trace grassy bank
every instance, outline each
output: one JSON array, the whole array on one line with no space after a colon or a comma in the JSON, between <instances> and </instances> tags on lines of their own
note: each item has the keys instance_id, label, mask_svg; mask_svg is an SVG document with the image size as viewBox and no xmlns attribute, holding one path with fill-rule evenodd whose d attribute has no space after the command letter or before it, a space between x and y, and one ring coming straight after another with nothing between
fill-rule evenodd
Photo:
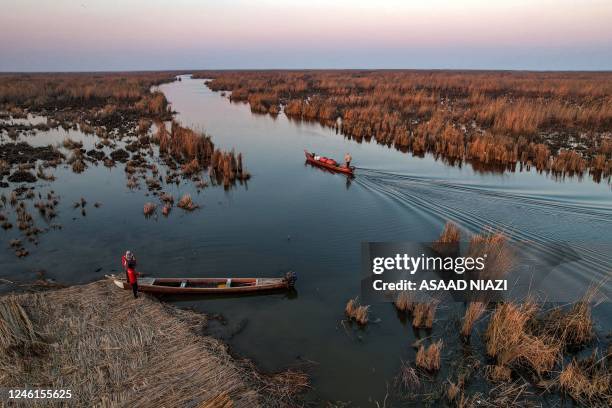
<instances>
[{"instance_id":1,"label":"grassy bank","mask_svg":"<svg viewBox=\"0 0 612 408\"><path fill-rule=\"evenodd\" d=\"M225 406L243 407L264 406L292 406L295 395L307 385L307 379L303 374L290 371L273 375L264 375L256 371L252 364L232 358L222 342L201 334L206 324L206 316L167 306L151 297L132 298L130 293L118 289L108 282L101 281L90 284L40 293L11 295L0 298L0 386L5 387L23 387L27 385L32 388L71 389L73 397L70 406L131 406L200 407Z\"/></svg>"}]
</instances>

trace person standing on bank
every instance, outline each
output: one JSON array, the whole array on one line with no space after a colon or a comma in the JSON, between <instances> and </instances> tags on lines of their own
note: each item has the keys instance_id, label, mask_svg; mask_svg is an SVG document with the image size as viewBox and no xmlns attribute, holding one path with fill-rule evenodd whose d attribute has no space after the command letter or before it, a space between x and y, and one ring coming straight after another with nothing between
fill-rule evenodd
<instances>
[{"instance_id":1,"label":"person standing on bank","mask_svg":"<svg viewBox=\"0 0 612 408\"><path fill-rule=\"evenodd\" d=\"M135 271L136 263L136 259L132 252L128 250L122 257L122 265L125 270L126 274L127 282L131 285L134 297L137 298L138 287L137 278L139 274Z\"/></svg>"}]
</instances>

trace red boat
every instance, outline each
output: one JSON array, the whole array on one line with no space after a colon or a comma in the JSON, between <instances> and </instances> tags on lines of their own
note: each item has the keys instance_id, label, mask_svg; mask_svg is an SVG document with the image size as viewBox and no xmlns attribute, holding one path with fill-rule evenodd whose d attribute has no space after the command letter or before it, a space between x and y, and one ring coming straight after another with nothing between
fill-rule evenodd
<instances>
[{"instance_id":1,"label":"red boat","mask_svg":"<svg viewBox=\"0 0 612 408\"><path fill-rule=\"evenodd\" d=\"M319 157L315 160L315 154L304 150L307 162L313 165L325 168L335 172L338 172L353 176L354 174L354 166L347 167L344 165L339 165L335 160L324 157Z\"/></svg>"}]
</instances>

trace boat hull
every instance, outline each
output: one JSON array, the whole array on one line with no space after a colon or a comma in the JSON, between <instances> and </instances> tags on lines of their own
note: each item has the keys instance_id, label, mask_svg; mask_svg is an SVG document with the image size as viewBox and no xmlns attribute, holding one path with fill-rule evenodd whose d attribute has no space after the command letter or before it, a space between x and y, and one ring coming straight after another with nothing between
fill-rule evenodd
<instances>
[{"instance_id":1,"label":"boat hull","mask_svg":"<svg viewBox=\"0 0 612 408\"><path fill-rule=\"evenodd\" d=\"M258 292L290 289L290 284L285 278L232 278L230 282L241 286L229 286L223 285L229 280L226 278L138 278L138 288L139 292L159 294L242 294ZM112 277L113 283L117 286L123 289L131 289L131 285L127 283L125 279L121 279L116 277ZM208 287L201 287L201 285L213 285ZM184 287L179 286L184 283Z\"/></svg>"},{"instance_id":2,"label":"boat hull","mask_svg":"<svg viewBox=\"0 0 612 408\"><path fill-rule=\"evenodd\" d=\"M316 160L315 159L313 154L305 150L305 154L306 160L309 164L320 167L325 168L334 172L338 172L352 176L354 175L354 167L337 166Z\"/></svg>"}]
</instances>

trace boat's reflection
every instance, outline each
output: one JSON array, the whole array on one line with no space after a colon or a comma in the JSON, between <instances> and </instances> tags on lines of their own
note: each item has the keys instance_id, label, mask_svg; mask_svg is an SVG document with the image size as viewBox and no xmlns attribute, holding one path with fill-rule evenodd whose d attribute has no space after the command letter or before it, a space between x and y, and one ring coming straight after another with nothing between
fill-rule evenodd
<instances>
[{"instance_id":1,"label":"boat's reflection","mask_svg":"<svg viewBox=\"0 0 612 408\"><path fill-rule=\"evenodd\" d=\"M320 170L321 171L336 175L340 174L346 177L346 187L347 191L351 186L352 184L352 180L356 177L352 174L348 174L337 172L334 171L326 168L314 165L310 163L306 160L304 164L305 167L308 167Z\"/></svg>"}]
</instances>

